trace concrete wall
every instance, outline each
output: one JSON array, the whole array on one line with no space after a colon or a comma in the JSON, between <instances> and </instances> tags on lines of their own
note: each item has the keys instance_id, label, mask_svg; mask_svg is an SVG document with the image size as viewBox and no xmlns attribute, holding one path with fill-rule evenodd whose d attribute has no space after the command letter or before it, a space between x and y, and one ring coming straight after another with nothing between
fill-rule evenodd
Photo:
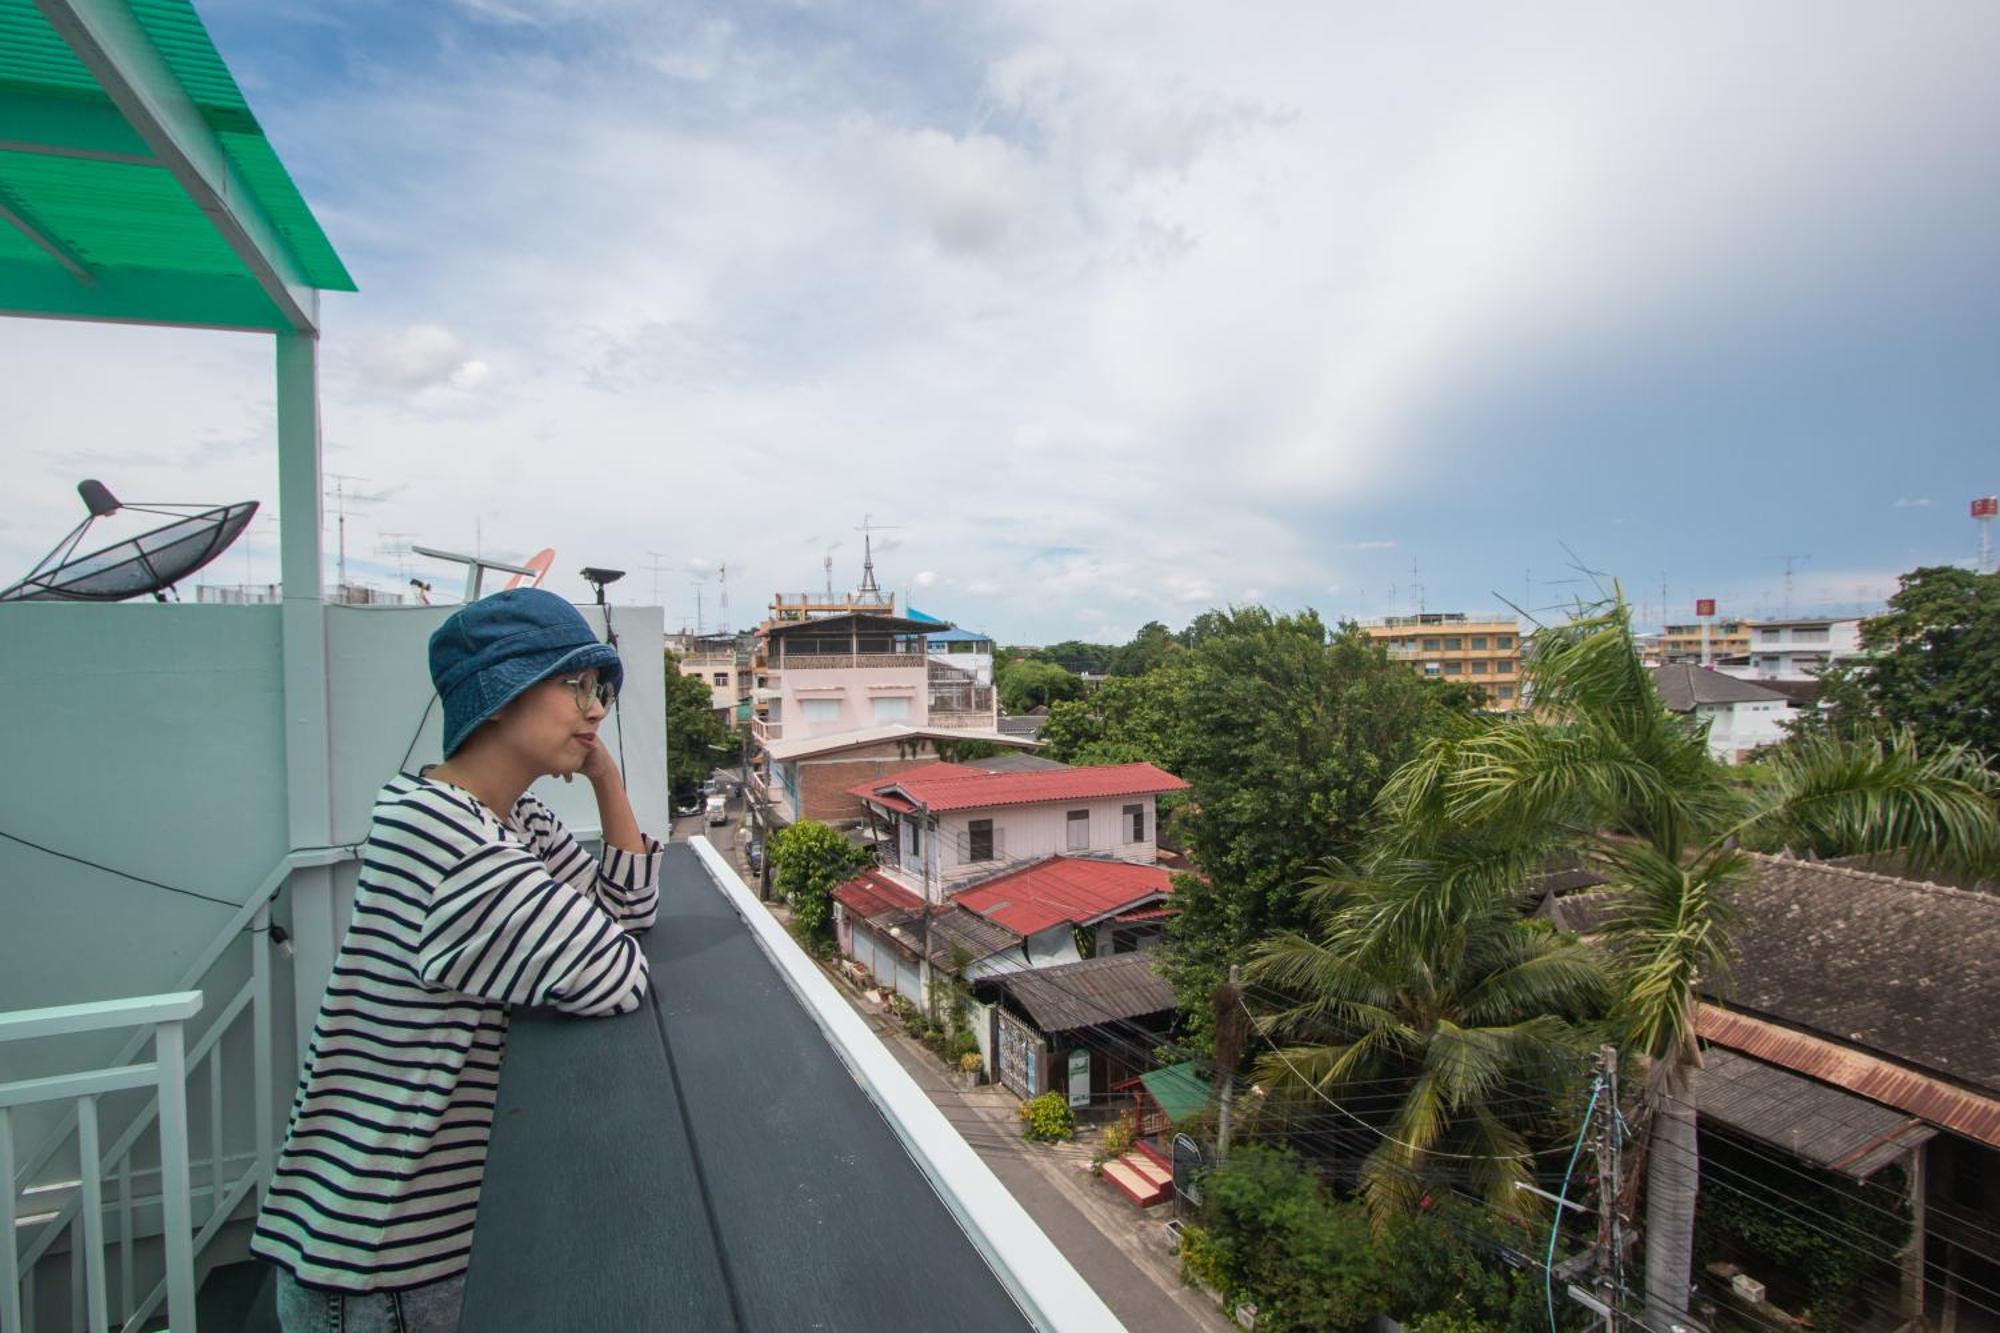
<instances>
[{"instance_id":1,"label":"concrete wall","mask_svg":"<svg viewBox=\"0 0 2000 1333\"><path fill-rule=\"evenodd\" d=\"M1696 717L1709 723L1708 748L1713 757L1724 763L1736 763L1758 747L1780 743L1786 736L1786 727L1796 716L1796 711L1787 700L1772 700L1721 705L1697 705Z\"/></svg>"},{"instance_id":2,"label":"concrete wall","mask_svg":"<svg viewBox=\"0 0 2000 1333\"><path fill-rule=\"evenodd\" d=\"M909 700L907 716L899 720L914 726L928 725L928 665L925 657L913 656L913 668L849 667L826 669L786 666L778 674L780 698L772 716L782 718L786 742L878 726L870 700L879 697ZM823 720L809 720L803 702L809 700L831 701L837 705L837 716Z\"/></svg>"},{"instance_id":3,"label":"concrete wall","mask_svg":"<svg viewBox=\"0 0 2000 1333\"><path fill-rule=\"evenodd\" d=\"M1074 850L1067 846L1068 811L1082 808L1089 811L1089 846L1082 850L1141 864L1157 863L1155 798L1150 795L1032 806L1009 806L939 815L934 835L938 840L937 871L947 884L996 870L1001 862L966 860L970 847L970 821L981 818L992 818L996 832L996 853L1006 863L1020 863ZM1145 840L1130 842L1123 807L1136 803L1145 807Z\"/></svg>"}]
</instances>

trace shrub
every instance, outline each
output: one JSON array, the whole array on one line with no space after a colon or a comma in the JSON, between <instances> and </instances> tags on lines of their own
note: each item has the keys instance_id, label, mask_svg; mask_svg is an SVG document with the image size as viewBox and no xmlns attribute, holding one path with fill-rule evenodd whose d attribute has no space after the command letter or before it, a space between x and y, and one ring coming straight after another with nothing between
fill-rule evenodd
<instances>
[{"instance_id":1,"label":"shrub","mask_svg":"<svg viewBox=\"0 0 2000 1333\"><path fill-rule=\"evenodd\" d=\"M961 1029L950 1038L949 1051L951 1057L962 1061L965 1056L977 1054L979 1048L977 1038L971 1031Z\"/></svg>"},{"instance_id":2,"label":"shrub","mask_svg":"<svg viewBox=\"0 0 2000 1333\"><path fill-rule=\"evenodd\" d=\"M1024 1136L1031 1141L1044 1142L1058 1142L1073 1139L1075 1132L1075 1116L1062 1092L1051 1091L1023 1102L1017 1111L1025 1126Z\"/></svg>"},{"instance_id":3,"label":"shrub","mask_svg":"<svg viewBox=\"0 0 2000 1333\"><path fill-rule=\"evenodd\" d=\"M1136 1134L1135 1119L1131 1112L1122 1112L1116 1121L1106 1129L1103 1140L1102 1155L1107 1159L1114 1159L1122 1156L1131 1150Z\"/></svg>"},{"instance_id":4,"label":"shrub","mask_svg":"<svg viewBox=\"0 0 2000 1333\"><path fill-rule=\"evenodd\" d=\"M1222 1256L1207 1229L1197 1225L1187 1225L1181 1230L1179 1254L1182 1280L1189 1284L1204 1284L1219 1293L1225 1300L1233 1302L1235 1296L1224 1268Z\"/></svg>"},{"instance_id":5,"label":"shrub","mask_svg":"<svg viewBox=\"0 0 2000 1333\"><path fill-rule=\"evenodd\" d=\"M769 847L774 887L789 900L799 932L809 938L824 937L831 920L831 890L873 862L872 853L851 843L837 831L818 821L802 820L773 834Z\"/></svg>"},{"instance_id":6,"label":"shrub","mask_svg":"<svg viewBox=\"0 0 2000 1333\"><path fill-rule=\"evenodd\" d=\"M968 1074L978 1074L984 1069L983 1059L976 1049L975 1049L961 1053L958 1060L958 1066L961 1071Z\"/></svg>"}]
</instances>

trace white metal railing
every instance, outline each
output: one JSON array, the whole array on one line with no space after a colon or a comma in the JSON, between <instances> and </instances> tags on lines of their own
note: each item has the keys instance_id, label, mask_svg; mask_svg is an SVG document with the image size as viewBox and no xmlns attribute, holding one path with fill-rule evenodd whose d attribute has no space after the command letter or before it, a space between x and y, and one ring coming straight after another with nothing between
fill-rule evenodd
<instances>
[{"instance_id":1,"label":"white metal railing","mask_svg":"<svg viewBox=\"0 0 2000 1333\"><path fill-rule=\"evenodd\" d=\"M68 1231L72 1292L82 1294L92 1331L116 1327L127 1333L142 1327L165 1300L171 1329L193 1333L196 1261L251 1191L260 1199L275 1161L275 1102L270 904L295 870L353 860L349 847L290 853L275 866L165 995L0 1014L0 1042L28 1037L138 1028L107 1068L0 1086L0 1236L0 1313L0 1331L27 1327L21 1316L33 1314L35 1265ZM252 1029L255 1153L241 1172L230 1177L223 1135L224 1038L248 1015ZM136 1291L134 1275L134 1212L142 1201L135 1191L132 1153L156 1121L160 1128L159 1212L166 1263L165 1276L146 1293ZM81 1178L64 1203L36 1227L23 1250L16 1247L17 1198L65 1146L75 1143ZM199 1009L211 975L236 943L247 938L251 973L188 1051L182 1024ZM8 1108L19 1103L71 1100L75 1108L18 1170ZM208 1203L200 1231L195 1231L187 1102L188 1082L204 1073L209 1114L203 1168ZM103 1152L95 1097L111 1090L156 1086L156 1093ZM119 1254L118 1323L113 1325L104 1265L104 1180L115 1175ZM174 1020L129 1016L152 1005L193 999L193 1008ZM149 1040L156 1049L151 1064L135 1063Z\"/></svg>"},{"instance_id":2,"label":"white metal railing","mask_svg":"<svg viewBox=\"0 0 2000 1333\"><path fill-rule=\"evenodd\" d=\"M121 1328L135 1330L165 1296L172 1328L194 1330L194 1271L183 1024L202 1008L201 992L189 991L0 1014L0 1042L138 1027L152 1038L154 1060L0 1084L0 1174L9 1183L0 1196L0 1307L5 1328L25 1329L24 1306L32 1313L32 1273L37 1259L68 1222L73 1291L80 1270L89 1329L104 1330L111 1322L105 1259L103 1183L107 1163L101 1154L97 1098L105 1093L154 1087L160 1146L160 1200L167 1272L159 1288L137 1309L131 1304L131 1223L130 1154L144 1123L123 1135L110 1156L120 1167L120 1242L123 1307L132 1312ZM15 1107L64 1100L75 1102L81 1180L78 1200L52 1220L23 1256L16 1253L13 1117ZM219 1067L220 1052L210 1051L211 1067ZM22 1271L29 1273L25 1302Z\"/></svg>"}]
</instances>

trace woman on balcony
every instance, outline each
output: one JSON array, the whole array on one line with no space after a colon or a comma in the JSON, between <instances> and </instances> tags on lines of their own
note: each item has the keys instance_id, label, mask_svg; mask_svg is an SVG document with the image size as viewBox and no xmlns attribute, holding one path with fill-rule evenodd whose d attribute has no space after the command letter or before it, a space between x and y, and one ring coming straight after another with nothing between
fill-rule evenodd
<instances>
[{"instance_id":1,"label":"woman on balcony","mask_svg":"<svg viewBox=\"0 0 2000 1333\"><path fill-rule=\"evenodd\" d=\"M619 659L565 600L543 590L518 588L468 604L430 638L430 671L444 708L444 763L390 780L377 798L350 924L325 992L284 1144L257 1223L252 1249L279 1266L279 1321L286 1330L443 1333L456 1329L511 1005L549 1006L580 1015L610 1015L638 1008L648 981L646 961L629 933L654 923L661 844L639 831L616 764L596 735L623 677ZM584 777L594 788L605 845L602 861L592 858L527 787L544 774Z\"/></svg>"}]
</instances>

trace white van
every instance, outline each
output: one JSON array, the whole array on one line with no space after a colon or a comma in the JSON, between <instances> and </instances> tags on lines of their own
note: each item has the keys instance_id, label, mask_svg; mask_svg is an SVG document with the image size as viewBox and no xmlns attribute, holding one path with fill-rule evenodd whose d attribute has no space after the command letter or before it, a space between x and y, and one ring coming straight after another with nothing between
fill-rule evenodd
<instances>
[{"instance_id":1,"label":"white van","mask_svg":"<svg viewBox=\"0 0 2000 1333\"><path fill-rule=\"evenodd\" d=\"M727 820L727 802L724 796L718 794L709 796L706 805L706 823L712 826L725 824Z\"/></svg>"}]
</instances>

